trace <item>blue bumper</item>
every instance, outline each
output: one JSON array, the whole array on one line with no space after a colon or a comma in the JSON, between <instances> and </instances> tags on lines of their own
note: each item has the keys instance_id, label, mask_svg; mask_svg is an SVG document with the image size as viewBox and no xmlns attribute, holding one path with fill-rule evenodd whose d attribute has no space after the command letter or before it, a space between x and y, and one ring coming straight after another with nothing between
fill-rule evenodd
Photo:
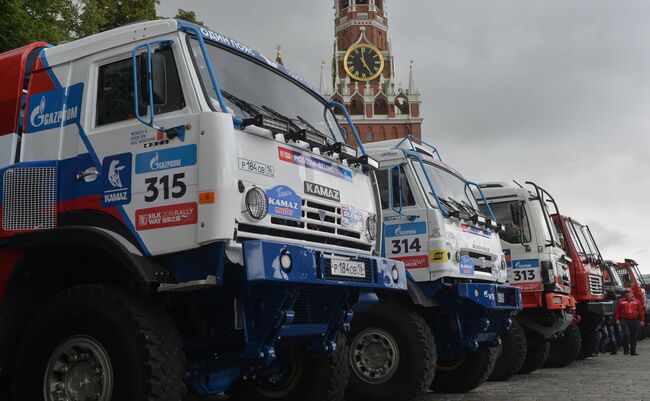
<instances>
[{"instance_id":1,"label":"blue bumper","mask_svg":"<svg viewBox=\"0 0 650 401\"><path fill-rule=\"evenodd\" d=\"M452 286L446 286L436 282L432 287L435 291L433 296L440 305L435 314L432 324L438 345L439 356L442 360L453 358L457 353L470 351L474 351L482 346L498 346L500 342L499 335L510 326L512 316L522 309L521 291L518 287L485 283L457 283Z\"/></svg>"},{"instance_id":2,"label":"blue bumper","mask_svg":"<svg viewBox=\"0 0 650 401\"><path fill-rule=\"evenodd\" d=\"M370 290L388 289L405 291L407 287L406 273L402 263L384 258L356 254L348 252L333 251L304 246L292 245L266 241L255 240L243 242L246 277L249 282L265 281L272 282L329 285L363 288ZM332 258L363 262L365 266L365 278L339 276L332 274L331 265ZM291 269L283 269L280 262L280 258L283 254L290 256L291 262ZM392 279L396 275L397 280Z\"/></svg>"},{"instance_id":3,"label":"blue bumper","mask_svg":"<svg viewBox=\"0 0 650 401\"><path fill-rule=\"evenodd\" d=\"M370 308L378 299L375 292L379 290L407 291L407 280L403 264L383 258L266 241L251 240L243 242L244 266L243 276L235 291L236 304L240 323L233 331L242 336L243 348L215 359L205 359L195 360L190 371L190 382L199 394L213 394L227 390L232 382L243 375L266 376L280 365L316 355L330 354L336 351L336 338L339 333L348 329L355 309ZM341 276L332 271L332 258L363 263L363 277ZM225 279L221 284L225 289L232 290L229 280ZM241 272L241 266L235 266L233 270Z\"/></svg>"}]
</instances>

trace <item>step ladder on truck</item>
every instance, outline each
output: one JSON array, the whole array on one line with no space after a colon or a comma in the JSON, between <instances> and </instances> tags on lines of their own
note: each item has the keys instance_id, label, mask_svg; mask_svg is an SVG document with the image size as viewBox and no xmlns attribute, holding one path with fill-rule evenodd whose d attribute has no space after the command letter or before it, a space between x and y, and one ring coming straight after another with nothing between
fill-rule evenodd
<instances>
[{"instance_id":1,"label":"step ladder on truck","mask_svg":"<svg viewBox=\"0 0 650 401\"><path fill-rule=\"evenodd\" d=\"M376 173L383 212L382 255L405 263L408 273L408 294L380 293L380 302L370 310L355 315L350 335L352 372L349 390L350 400L413 400L430 389L436 392L467 392L479 386L492 372L498 351L500 333L511 324L511 318L521 307L519 288L505 285L506 273L498 232L500 227L491 212L480 213L469 188L474 185L442 161L436 149L409 136L402 140L391 140L366 144L367 153L381 164Z\"/></svg>"},{"instance_id":2,"label":"step ladder on truck","mask_svg":"<svg viewBox=\"0 0 650 401\"><path fill-rule=\"evenodd\" d=\"M575 302L571 296L571 281L567 257L561 246L547 206L544 191L532 182L527 182L530 188L503 182L488 182L480 185L497 220L506 227L500 236L507 264L508 282L522 289L523 310L515 317L519 325L512 327L522 329L524 336L514 335L510 330L504 334L501 358L509 356L508 349L524 349L524 362L517 373L530 373L545 365L550 349L550 342L572 325ZM486 208L486 204L475 190L474 193L481 208ZM574 349L579 350L579 344L573 344ZM496 379L508 379L508 376Z\"/></svg>"},{"instance_id":3,"label":"step ladder on truck","mask_svg":"<svg viewBox=\"0 0 650 401\"><path fill-rule=\"evenodd\" d=\"M329 102L297 75L245 45L202 26L171 19L132 24L57 46L36 43L0 55L0 200L0 377L12 387L12 400L141 399L180 400L188 392L204 396L225 392L234 400L342 400L350 367L345 336L355 309L362 310L377 302L377 291L407 292L404 265L378 256L381 212L372 170L377 167L356 136L361 152L347 145L332 110L342 106Z\"/></svg>"}]
</instances>

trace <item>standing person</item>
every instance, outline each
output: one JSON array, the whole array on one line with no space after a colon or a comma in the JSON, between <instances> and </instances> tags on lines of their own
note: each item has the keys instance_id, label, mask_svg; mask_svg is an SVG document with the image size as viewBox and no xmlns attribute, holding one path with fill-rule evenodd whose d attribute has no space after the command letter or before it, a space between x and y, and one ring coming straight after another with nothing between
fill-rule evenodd
<instances>
[{"instance_id":1,"label":"standing person","mask_svg":"<svg viewBox=\"0 0 650 401\"><path fill-rule=\"evenodd\" d=\"M616 323L620 326L623 336L623 342L624 354L630 354L633 356L639 355L636 352L636 346L639 326L643 327L645 323L644 320L644 309L642 304L634 298L630 289L626 289L625 298L618 300L615 315Z\"/></svg>"},{"instance_id":2,"label":"standing person","mask_svg":"<svg viewBox=\"0 0 650 401\"><path fill-rule=\"evenodd\" d=\"M620 339L616 324L615 323L615 317L610 315L605 317L604 329L605 328L609 336L609 341L611 346L611 350L610 355L617 355L617 342L621 341L616 339L618 338ZM617 303L616 294L612 291L608 291L606 299L613 302L613 309L616 310Z\"/></svg>"}]
</instances>

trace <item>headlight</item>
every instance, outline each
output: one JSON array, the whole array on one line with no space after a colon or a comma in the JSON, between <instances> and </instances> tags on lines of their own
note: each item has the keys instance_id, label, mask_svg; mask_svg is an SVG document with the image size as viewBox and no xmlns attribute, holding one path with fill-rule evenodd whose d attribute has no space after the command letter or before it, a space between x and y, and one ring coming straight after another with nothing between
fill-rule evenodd
<instances>
[{"instance_id":1,"label":"headlight","mask_svg":"<svg viewBox=\"0 0 650 401\"><path fill-rule=\"evenodd\" d=\"M366 236L370 241L374 241L376 237L377 226L376 219L375 215L370 215L366 220Z\"/></svg>"},{"instance_id":2,"label":"headlight","mask_svg":"<svg viewBox=\"0 0 650 401\"><path fill-rule=\"evenodd\" d=\"M268 202L266 193L261 188L257 187L253 187L245 194L245 202L247 210L250 216L255 219L259 220L265 217L267 213Z\"/></svg>"}]
</instances>

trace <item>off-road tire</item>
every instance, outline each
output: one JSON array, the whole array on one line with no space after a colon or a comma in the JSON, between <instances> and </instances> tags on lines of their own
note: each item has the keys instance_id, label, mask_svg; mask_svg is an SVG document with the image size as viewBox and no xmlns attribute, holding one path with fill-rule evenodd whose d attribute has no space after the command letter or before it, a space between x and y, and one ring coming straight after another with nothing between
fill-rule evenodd
<instances>
[{"instance_id":1,"label":"off-road tire","mask_svg":"<svg viewBox=\"0 0 650 401\"><path fill-rule=\"evenodd\" d=\"M12 395L14 401L44 401L43 389L46 366L54 348L73 336L88 336L97 340L104 348L110 360L114 380L111 400L178 401L185 397L185 356L181 348L181 339L173 323L167 314L154 303L137 294L107 285L84 285L64 290L47 302L35 316L28 327L16 353L13 377Z\"/></svg>"},{"instance_id":2,"label":"off-road tire","mask_svg":"<svg viewBox=\"0 0 650 401\"><path fill-rule=\"evenodd\" d=\"M543 342L532 345L529 344L526 353L526 357L523 365L517 374L528 374L544 366L549 354L550 344L547 340Z\"/></svg>"},{"instance_id":3,"label":"off-road tire","mask_svg":"<svg viewBox=\"0 0 650 401\"><path fill-rule=\"evenodd\" d=\"M564 367L575 361L577 358L582 346L582 337L579 329L576 325L572 324L565 329L560 337L551 343L548 357L544 366L544 368L559 368Z\"/></svg>"},{"instance_id":4,"label":"off-road tire","mask_svg":"<svg viewBox=\"0 0 650 401\"><path fill-rule=\"evenodd\" d=\"M437 393L466 393L472 391L486 381L492 372L498 357L498 349L490 347L479 348L477 351L465 353L463 362L457 364L453 369L449 370L444 369L439 360L439 365L434 379L430 387L431 390Z\"/></svg>"},{"instance_id":5,"label":"off-road tire","mask_svg":"<svg viewBox=\"0 0 650 401\"><path fill-rule=\"evenodd\" d=\"M525 333L520 324L516 320L512 320L512 325L508 330L504 331L501 335L502 344L500 348L500 352L492 372L488 379L490 381L503 381L507 380L518 372L523 365L526 356L527 344Z\"/></svg>"},{"instance_id":6,"label":"off-road tire","mask_svg":"<svg viewBox=\"0 0 650 401\"><path fill-rule=\"evenodd\" d=\"M594 329L581 332L582 338L582 344L577 359L583 360L592 356L596 352L599 339L598 332L596 329Z\"/></svg>"},{"instance_id":7,"label":"off-road tire","mask_svg":"<svg viewBox=\"0 0 650 401\"><path fill-rule=\"evenodd\" d=\"M260 382L255 382L239 380L227 391L229 401L340 401L344 400L344 395L350 373L349 354L349 344L345 335L341 334L337 338L337 350L333 355L312 357L296 363L292 367L300 369L300 373L294 376L292 381L283 384L284 388L280 387L269 387Z\"/></svg>"},{"instance_id":8,"label":"off-road tire","mask_svg":"<svg viewBox=\"0 0 650 401\"><path fill-rule=\"evenodd\" d=\"M404 305L388 300L382 300L369 311L361 313L356 313L352 323L352 329L348 336L352 345L356 336L367 329L377 328L385 331L393 336L399 348L400 359L394 375L384 383L378 384L371 384L359 377L353 368L345 399L352 401L406 401L415 400L426 392L434 377L437 358L435 340L428 324L419 313ZM355 363L352 355L350 363Z\"/></svg>"}]
</instances>

